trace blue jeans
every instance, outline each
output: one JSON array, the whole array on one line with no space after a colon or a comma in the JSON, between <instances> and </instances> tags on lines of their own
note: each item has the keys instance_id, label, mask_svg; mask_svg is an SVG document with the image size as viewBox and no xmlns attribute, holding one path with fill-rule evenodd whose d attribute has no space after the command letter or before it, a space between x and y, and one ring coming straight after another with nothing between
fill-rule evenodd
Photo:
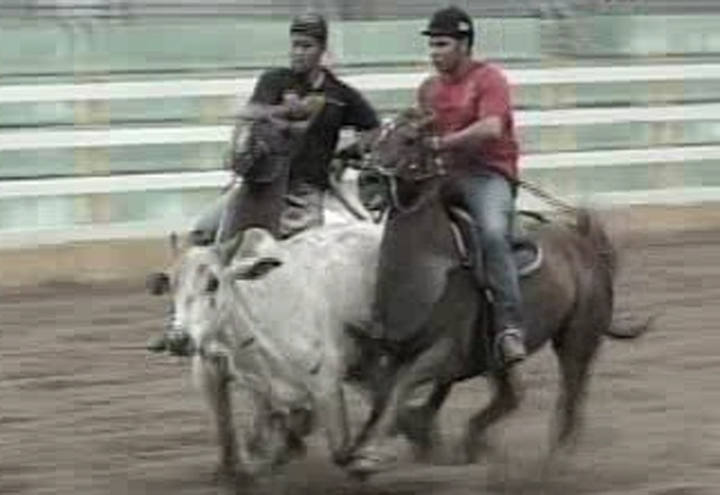
<instances>
[{"instance_id":1,"label":"blue jeans","mask_svg":"<svg viewBox=\"0 0 720 495\"><path fill-rule=\"evenodd\" d=\"M475 259L485 261L476 264L474 274L479 287L488 286L494 299L496 330L501 331L509 327L522 328L521 297L517 269L512 253L511 238L515 210L513 189L508 179L498 173L487 171L452 179L449 185L450 201L464 207L473 218L475 223Z\"/></svg>"}]
</instances>

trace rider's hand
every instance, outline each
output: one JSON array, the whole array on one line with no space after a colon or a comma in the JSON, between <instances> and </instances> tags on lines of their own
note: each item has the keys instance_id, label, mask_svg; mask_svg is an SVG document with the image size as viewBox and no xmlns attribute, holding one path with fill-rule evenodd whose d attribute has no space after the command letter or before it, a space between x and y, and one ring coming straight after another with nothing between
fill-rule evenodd
<instances>
[{"instance_id":1,"label":"rider's hand","mask_svg":"<svg viewBox=\"0 0 720 495\"><path fill-rule=\"evenodd\" d=\"M345 161L357 161L362 160L363 156L363 152L359 143L354 141L353 143L337 151L335 155L338 159Z\"/></svg>"},{"instance_id":2,"label":"rider's hand","mask_svg":"<svg viewBox=\"0 0 720 495\"><path fill-rule=\"evenodd\" d=\"M431 150L435 152L439 152L443 150L445 146L444 147L444 142L442 137L437 135L433 135L423 139L423 145Z\"/></svg>"},{"instance_id":3,"label":"rider's hand","mask_svg":"<svg viewBox=\"0 0 720 495\"><path fill-rule=\"evenodd\" d=\"M309 113L313 115L320 111L324 106L326 101L324 95L320 94L309 94L301 100L303 104Z\"/></svg>"},{"instance_id":4,"label":"rider's hand","mask_svg":"<svg viewBox=\"0 0 720 495\"><path fill-rule=\"evenodd\" d=\"M321 108L323 104L322 96L309 95L303 98L299 98L295 93L285 94L283 101L284 108L285 106L287 118L291 120L305 120L309 118Z\"/></svg>"}]
</instances>

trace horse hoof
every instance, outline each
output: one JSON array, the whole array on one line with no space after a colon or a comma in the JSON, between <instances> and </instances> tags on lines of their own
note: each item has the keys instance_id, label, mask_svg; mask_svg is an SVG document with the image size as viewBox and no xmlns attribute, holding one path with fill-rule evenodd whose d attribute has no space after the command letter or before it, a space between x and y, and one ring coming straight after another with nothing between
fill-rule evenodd
<instances>
[{"instance_id":1,"label":"horse hoof","mask_svg":"<svg viewBox=\"0 0 720 495\"><path fill-rule=\"evenodd\" d=\"M373 459L365 457L357 458L345 466L345 469L351 478L358 481L365 481L371 476L379 473L383 471L387 468L380 459Z\"/></svg>"},{"instance_id":2,"label":"horse hoof","mask_svg":"<svg viewBox=\"0 0 720 495\"><path fill-rule=\"evenodd\" d=\"M224 466L219 466L215 471L213 475L213 482L218 485L225 486L246 486L251 484L254 482L254 478L248 473L232 467Z\"/></svg>"},{"instance_id":3,"label":"horse hoof","mask_svg":"<svg viewBox=\"0 0 720 495\"><path fill-rule=\"evenodd\" d=\"M391 466L397 462L397 456L389 448L385 449L373 448L366 448L359 452L356 452L352 459L345 467L346 471L354 477L362 477L366 478L377 473L388 470Z\"/></svg>"},{"instance_id":4,"label":"horse hoof","mask_svg":"<svg viewBox=\"0 0 720 495\"><path fill-rule=\"evenodd\" d=\"M468 438L464 442L462 448L458 450L457 464L464 465L477 464L482 459L489 456L492 452L492 448L486 441Z\"/></svg>"},{"instance_id":5,"label":"horse hoof","mask_svg":"<svg viewBox=\"0 0 720 495\"><path fill-rule=\"evenodd\" d=\"M348 475L350 479L351 480L358 483L364 483L369 479L371 474L366 472L360 471L348 471Z\"/></svg>"}]
</instances>

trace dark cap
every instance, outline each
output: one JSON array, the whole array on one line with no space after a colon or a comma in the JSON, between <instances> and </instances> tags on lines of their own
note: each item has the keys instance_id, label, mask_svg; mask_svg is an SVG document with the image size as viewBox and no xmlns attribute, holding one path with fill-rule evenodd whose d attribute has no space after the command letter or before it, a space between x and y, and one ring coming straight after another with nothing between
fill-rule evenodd
<instances>
[{"instance_id":1,"label":"dark cap","mask_svg":"<svg viewBox=\"0 0 720 495\"><path fill-rule=\"evenodd\" d=\"M292 21L290 27L290 34L303 34L314 38L324 44L327 42L328 32L327 22L324 17L319 14L313 13L307 13L296 16Z\"/></svg>"},{"instance_id":2,"label":"dark cap","mask_svg":"<svg viewBox=\"0 0 720 495\"><path fill-rule=\"evenodd\" d=\"M454 6L437 10L432 16L426 29L421 32L426 36L450 36L456 38L468 38L473 39L474 33L473 23L471 17L463 10Z\"/></svg>"}]
</instances>

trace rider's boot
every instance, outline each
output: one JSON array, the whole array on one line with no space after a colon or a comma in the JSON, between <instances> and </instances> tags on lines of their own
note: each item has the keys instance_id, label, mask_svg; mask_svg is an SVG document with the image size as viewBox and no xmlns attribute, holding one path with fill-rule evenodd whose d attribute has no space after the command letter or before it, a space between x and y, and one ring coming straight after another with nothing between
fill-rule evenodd
<instances>
[{"instance_id":1,"label":"rider's boot","mask_svg":"<svg viewBox=\"0 0 720 495\"><path fill-rule=\"evenodd\" d=\"M490 289L486 287L487 276L484 270L484 265L480 262L474 261L473 274L479 287L485 290L481 289L485 296L494 306L493 317L494 323L490 326L495 330L491 334L492 336L494 353L504 367L508 367L524 360L527 355L524 340L525 333L521 325L513 323L511 319L505 316L508 312L497 306L497 299ZM474 260L482 260L482 252L478 248Z\"/></svg>"},{"instance_id":2,"label":"rider's boot","mask_svg":"<svg viewBox=\"0 0 720 495\"><path fill-rule=\"evenodd\" d=\"M515 325L507 325L498 333L495 339L496 348L505 366L510 366L518 363L526 359L527 353L524 341L524 333L520 327Z\"/></svg>"}]
</instances>

